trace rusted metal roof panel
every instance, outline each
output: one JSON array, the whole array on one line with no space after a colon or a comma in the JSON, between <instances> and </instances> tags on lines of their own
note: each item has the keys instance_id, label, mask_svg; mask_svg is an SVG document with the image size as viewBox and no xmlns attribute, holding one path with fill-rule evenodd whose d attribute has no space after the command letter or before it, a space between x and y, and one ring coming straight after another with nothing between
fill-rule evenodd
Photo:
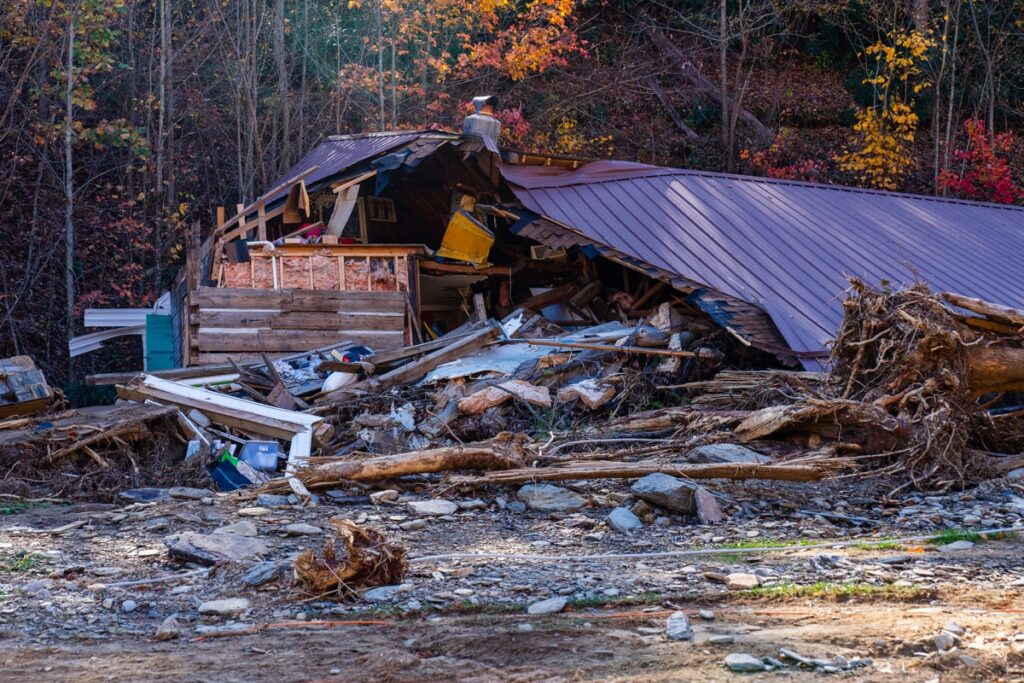
<instances>
[{"instance_id":1,"label":"rusted metal roof panel","mask_svg":"<svg viewBox=\"0 0 1024 683\"><path fill-rule=\"evenodd\" d=\"M897 287L921 279L934 289L953 291L1016 307L1024 306L1024 208L807 183L654 167L624 162L594 162L574 171L551 167L505 166L502 171L519 200L530 210L571 227L602 244L761 308L770 316L791 349L802 352L821 351L837 331L842 319L841 301L851 275L873 283L888 282Z\"/></svg>"}]
</instances>

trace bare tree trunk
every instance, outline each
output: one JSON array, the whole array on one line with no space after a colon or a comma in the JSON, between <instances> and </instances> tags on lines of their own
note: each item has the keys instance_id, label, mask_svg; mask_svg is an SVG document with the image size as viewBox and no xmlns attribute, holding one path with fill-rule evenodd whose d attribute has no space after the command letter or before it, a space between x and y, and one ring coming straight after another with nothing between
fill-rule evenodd
<instances>
[{"instance_id":1,"label":"bare tree trunk","mask_svg":"<svg viewBox=\"0 0 1024 683\"><path fill-rule=\"evenodd\" d=\"M305 112L307 88L308 39L309 26L308 15L309 0L303 0L303 8L302 12L303 18L302 43L301 75L299 101L298 108L298 130L299 134L298 141L299 156L305 152Z\"/></svg>"},{"instance_id":2,"label":"bare tree trunk","mask_svg":"<svg viewBox=\"0 0 1024 683\"><path fill-rule=\"evenodd\" d=\"M154 240L156 247L156 261L154 270L155 288L159 287L162 276L161 268L165 221L167 217L169 202L166 183L167 179L167 137L170 121L168 83L171 55L171 23L170 0L160 0L159 7L160 56L158 78L158 111L156 148L155 152L156 162L156 177L157 193L159 198L158 213L154 228Z\"/></svg>"},{"instance_id":3,"label":"bare tree trunk","mask_svg":"<svg viewBox=\"0 0 1024 683\"><path fill-rule=\"evenodd\" d=\"M276 161L278 173L288 167L290 163L289 137L290 133L289 80L285 51L284 12L284 0L274 0L274 22L273 41L274 59L277 71L277 92L279 108L279 116L274 120L280 122L280 134L277 138L280 144L280 152Z\"/></svg>"},{"instance_id":4,"label":"bare tree trunk","mask_svg":"<svg viewBox=\"0 0 1024 683\"><path fill-rule=\"evenodd\" d=\"M721 132L723 152L728 160L731 156L731 141L729 132L730 128L729 124L730 120L728 86L728 29L727 0L720 0L719 25L719 67L721 123Z\"/></svg>"},{"instance_id":5,"label":"bare tree trunk","mask_svg":"<svg viewBox=\"0 0 1024 683\"><path fill-rule=\"evenodd\" d=\"M74 59L75 37L74 8L69 5L68 32L68 43L66 69L64 157L65 231L65 272L67 337L69 341L74 335L74 304L75 300L74 245L73 160L72 156L73 126ZM68 355L68 382L73 379L73 359Z\"/></svg>"},{"instance_id":6,"label":"bare tree trunk","mask_svg":"<svg viewBox=\"0 0 1024 683\"><path fill-rule=\"evenodd\" d=\"M396 20L393 16L390 26L390 58L391 62L390 66L391 108L391 125L392 129L397 127L398 112L397 101L397 82L398 78L396 62L396 35L397 31Z\"/></svg>"},{"instance_id":7,"label":"bare tree trunk","mask_svg":"<svg viewBox=\"0 0 1024 683\"><path fill-rule=\"evenodd\" d=\"M382 7L382 0L377 0L375 7L375 22L377 45L378 94L379 106L379 123L381 132L386 129L385 108L384 82L383 61L383 52L384 48L383 44Z\"/></svg>"}]
</instances>

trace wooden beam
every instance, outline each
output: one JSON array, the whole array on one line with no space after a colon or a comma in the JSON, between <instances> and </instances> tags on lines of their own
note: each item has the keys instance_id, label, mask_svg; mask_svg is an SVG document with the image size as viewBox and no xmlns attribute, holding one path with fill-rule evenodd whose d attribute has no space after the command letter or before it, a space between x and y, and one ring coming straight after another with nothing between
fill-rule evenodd
<instances>
[{"instance_id":1,"label":"wooden beam","mask_svg":"<svg viewBox=\"0 0 1024 683\"><path fill-rule=\"evenodd\" d=\"M694 357L712 360L721 360L723 355L719 352L712 349L700 348L694 351L661 349L632 346L618 346L592 343L566 342L549 339L516 339L512 340L503 340L498 343L526 343L537 346L570 349L590 350L642 355L651 355L677 357Z\"/></svg>"}]
</instances>

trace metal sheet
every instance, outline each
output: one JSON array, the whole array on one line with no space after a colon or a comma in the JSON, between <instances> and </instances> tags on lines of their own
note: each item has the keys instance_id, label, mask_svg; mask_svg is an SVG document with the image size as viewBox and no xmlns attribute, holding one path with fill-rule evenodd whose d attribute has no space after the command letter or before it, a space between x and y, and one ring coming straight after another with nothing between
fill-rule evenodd
<instances>
[{"instance_id":1,"label":"metal sheet","mask_svg":"<svg viewBox=\"0 0 1024 683\"><path fill-rule=\"evenodd\" d=\"M851 275L875 284L886 281L897 287L921 279L934 289L949 290L1016 307L1024 306L1024 279L1018 269L1024 257L1024 208L809 183L662 168L622 162L594 162L572 171L552 167L504 166L502 172L526 208L571 227L602 244L765 310L792 350L813 352L823 350L842 320L841 301Z\"/></svg>"},{"instance_id":2,"label":"metal sheet","mask_svg":"<svg viewBox=\"0 0 1024 683\"><path fill-rule=\"evenodd\" d=\"M275 187L317 165L317 170L303 178L307 188L315 189L315 185L321 181L328 179L358 164L377 157L426 137L437 136L443 141L458 138L451 134L438 131L399 131L330 137L316 146L304 157L268 187ZM287 196L286 189L266 199L268 205ZM425 153L418 144L413 152ZM428 145L425 149L432 151L437 147Z\"/></svg>"}]
</instances>

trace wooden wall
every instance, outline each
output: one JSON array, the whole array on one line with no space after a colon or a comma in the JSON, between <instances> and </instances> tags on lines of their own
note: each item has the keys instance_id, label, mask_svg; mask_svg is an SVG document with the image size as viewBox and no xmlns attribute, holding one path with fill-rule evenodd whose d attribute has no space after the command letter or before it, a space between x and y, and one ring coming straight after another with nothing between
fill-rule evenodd
<instances>
[{"instance_id":1,"label":"wooden wall","mask_svg":"<svg viewBox=\"0 0 1024 683\"><path fill-rule=\"evenodd\" d=\"M257 359L259 353L278 354L304 351L346 340L367 346L377 351L399 348L405 343L407 294L402 292L374 291L357 292L337 291L242 289L201 287L190 295L190 365L225 362L229 359Z\"/></svg>"}]
</instances>

